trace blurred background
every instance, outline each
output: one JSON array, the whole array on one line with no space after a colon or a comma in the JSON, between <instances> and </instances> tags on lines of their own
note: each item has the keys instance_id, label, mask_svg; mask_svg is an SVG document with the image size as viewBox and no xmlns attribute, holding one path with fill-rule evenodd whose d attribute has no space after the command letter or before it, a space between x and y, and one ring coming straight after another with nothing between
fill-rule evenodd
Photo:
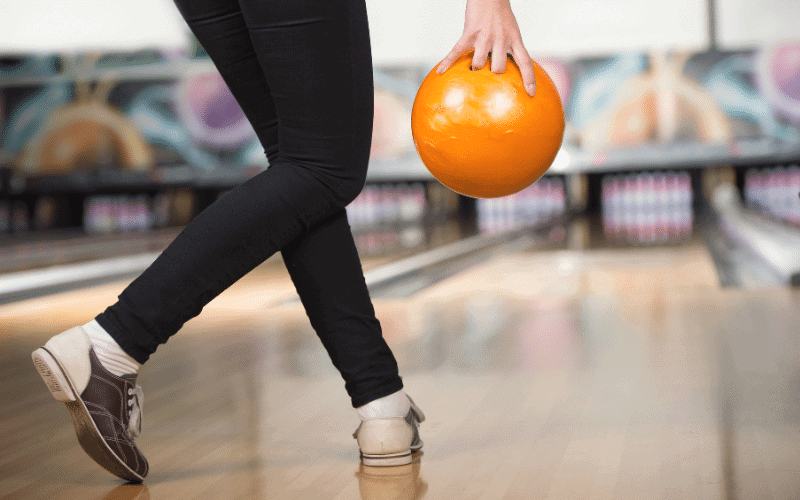
<instances>
[{"instance_id":1,"label":"blurred background","mask_svg":"<svg viewBox=\"0 0 800 500\"><path fill-rule=\"evenodd\" d=\"M375 84L374 130L367 185L346 209L378 316L408 385L437 432L426 446L430 461L399 477L415 495L383 496L390 479L360 474L357 485L363 498L423 498L422 477L430 498L473 498L492 477L509 487L511 498L643 498L800 498L800 336L800 43L800 4L795 0L510 0L527 49L552 77L563 101L567 126L562 148L547 175L517 195L485 200L459 196L431 177L414 149L410 125L412 103L423 78L445 57L463 33L464 0L368 1ZM54 427L28 388L38 383L28 354L53 334L92 319L156 258L190 220L229 190L269 167L264 149L214 67L169 0L0 0L0 359L0 387L22 402L5 412L0 440L13 448L0 456L0 481L15 498L52 498L60 491L85 499L99 492L47 475L78 450L70 427L34 451L15 436ZM176 387L208 384L229 406L192 412L175 405L188 429L225 429L223 436L198 435L186 447L211 465L151 488L168 499L194 490L198 498L259 496L263 468L269 469L271 495L308 493L308 498L334 498L338 478L355 462L342 460L338 452L353 441L336 426L319 436L319 427L351 413L310 421L323 407L350 411L337 374L309 324L278 253L215 300L151 362L151 408L172 407ZM307 401L323 401L302 433L272 434L297 417L287 409L300 393ZM166 441L179 450L183 434L155 433L148 456L155 470L180 468L169 453L156 451ZM318 482L297 483L310 459L323 460ZM173 413L156 414L152 430L172 428ZM216 480L242 472L253 482ZM491 429L514 429L513 443ZM235 459L246 452L260 459L242 464ZM274 402L274 411L260 413L263 401ZM86 459L86 474L103 474Z\"/></svg>"},{"instance_id":2,"label":"blurred background","mask_svg":"<svg viewBox=\"0 0 800 500\"><path fill-rule=\"evenodd\" d=\"M800 226L800 60L800 10L792 0L682 0L666 2L647 0L546 0L512 5L527 48L557 84L566 112L567 128L562 150L547 176L527 190L502 199L478 200L451 193L433 179L417 156L410 133L410 113L416 91L425 75L448 53L462 32L465 6L457 2L411 0L400 5L368 1L373 49L376 107L371 161L367 187L347 209L362 252L372 255L422 248L431 243L430 223L469 222L479 231L493 231L567 214L598 217L592 227L606 239L627 244L663 244L693 236L701 218L712 212L712 187L721 181L734 185L744 206L794 229ZM233 186L269 167L262 145L214 67L169 0L147 0L133 4L95 0L61 2L3 0L0 41L0 246L18 248L22 242L47 241L56 261L79 259L68 248L82 237L145 233L180 227ZM1 264L5 272L38 265L22 249Z\"/></svg>"}]
</instances>

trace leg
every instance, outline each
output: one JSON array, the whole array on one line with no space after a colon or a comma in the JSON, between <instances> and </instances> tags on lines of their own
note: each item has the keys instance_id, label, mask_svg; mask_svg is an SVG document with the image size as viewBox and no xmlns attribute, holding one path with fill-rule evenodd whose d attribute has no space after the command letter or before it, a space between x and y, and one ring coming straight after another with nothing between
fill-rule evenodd
<instances>
[{"instance_id":1,"label":"leg","mask_svg":"<svg viewBox=\"0 0 800 500\"><path fill-rule=\"evenodd\" d=\"M281 153L323 162L348 142L361 141L368 161L374 110L371 52L366 7L363 1L304 0L292 2L290 7L283 7L264 2L240 0L254 45L271 84L280 115L283 120L282 105L287 107L285 115L296 121L298 129L319 129L321 119L327 137L296 133L294 127L281 128ZM403 388L396 361L384 339L369 296L359 258L345 212L341 210L283 248L282 256L313 327L343 378L353 406L357 407ZM349 122L349 129L362 130L363 136L342 135L341 124ZM338 99L330 90L351 88L353 95ZM349 172L319 163L327 171L338 176ZM273 83L273 79L288 77L288 85ZM339 160L344 165L352 164L346 155ZM357 182L360 193L366 175ZM364 120L359 123L352 122L360 117Z\"/></svg>"},{"instance_id":2,"label":"leg","mask_svg":"<svg viewBox=\"0 0 800 500\"><path fill-rule=\"evenodd\" d=\"M223 0L178 1L177 5L251 121L270 159L270 168L235 189L198 215L156 261L121 294L118 301L95 319L133 358L142 363L217 295L280 249L314 328L343 376L354 407L402 389L395 359L384 340L366 288L344 208L361 190L364 183L371 139L373 108L372 70L365 5L359 1L313 2L243 2L241 12L237 3Z\"/></svg>"},{"instance_id":3,"label":"leg","mask_svg":"<svg viewBox=\"0 0 800 500\"><path fill-rule=\"evenodd\" d=\"M371 302L351 230L344 211L340 211L312 229L308 234L296 239L282 249L283 258L313 327L319 336L334 365L341 373L353 407L357 408L374 400L401 390L403 385L395 358L382 335L382 331Z\"/></svg>"}]
</instances>

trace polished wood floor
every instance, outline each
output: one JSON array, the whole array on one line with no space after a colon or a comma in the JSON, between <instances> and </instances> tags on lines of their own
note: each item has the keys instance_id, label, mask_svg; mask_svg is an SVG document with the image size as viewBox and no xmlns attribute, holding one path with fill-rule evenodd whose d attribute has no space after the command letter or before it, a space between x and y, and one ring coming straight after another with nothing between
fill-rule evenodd
<instances>
[{"instance_id":1,"label":"polished wood floor","mask_svg":"<svg viewBox=\"0 0 800 500\"><path fill-rule=\"evenodd\" d=\"M702 247L692 245L665 249L527 252L500 255L407 298L373 300L386 338L397 356L406 389L428 416L420 428L424 447L409 467L372 468L360 465L357 444L351 435L359 422L339 377L298 303L285 303L295 292L280 262L270 260L227 290L156 353L139 373L145 394L143 435L136 441L150 461L151 472L143 485L124 484L91 461L78 446L67 409L48 394L30 361L30 352L56 333L87 321L113 301L126 284L122 282L0 306L0 499L432 499L800 499L800 294L785 289L721 290L711 259ZM364 261L365 270L380 263Z\"/></svg>"}]
</instances>

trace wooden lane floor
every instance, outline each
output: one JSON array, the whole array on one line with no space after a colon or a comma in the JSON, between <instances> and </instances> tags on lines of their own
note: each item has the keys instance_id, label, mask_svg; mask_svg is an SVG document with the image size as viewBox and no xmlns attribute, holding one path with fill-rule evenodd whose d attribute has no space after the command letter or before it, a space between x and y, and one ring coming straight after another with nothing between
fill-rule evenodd
<instances>
[{"instance_id":1,"label":"wooden lane floor","mask_svg":"<svg viewBox=\"0 0 800 500\"><path fill-rule=\"evenodd\" d=\"M420 429L425 446L409 467L375 468L359 465L357 442L350 436L360 422L337 374L298 303L274 307L275 297L291 292L291 282L274 269L259 268L229 288L155 354L138 377L146 394L143 435L136 441L150 461L151 472L143 485L124 485L85 456L78 445L67 410L47 393L30 362L30 352L53 334L89 320L127 285L118 283L0 307L0 392L4 404L0 408L0 499L106 498L511 499L800 498L800 348L800 294L783 289L721 290L710 258L701 246L662 249L526 252L501 255L404 299L374 299L376 312L399 364L406 389L427 415Z\"/></svg>"}]
</instances>

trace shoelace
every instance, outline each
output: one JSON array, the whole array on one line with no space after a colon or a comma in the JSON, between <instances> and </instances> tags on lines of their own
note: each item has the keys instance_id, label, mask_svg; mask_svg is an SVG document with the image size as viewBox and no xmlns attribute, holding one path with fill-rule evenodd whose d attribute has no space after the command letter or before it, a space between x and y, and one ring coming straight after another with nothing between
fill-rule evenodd
<instances>
[{"instance_id":1,"label":"shoelace","mask_svg":"<svg viewBox=\"0 0 800 500\"><path fill-rule=\"evenodd\" d=\"M143 392L142 388L139 384L135 384L135 389L128 389L128 395L136 396L133 398L128 400L128 404L131 408L129 410L129 420L127 430L128 435L131 439L140 436L141 432L141 427L143 415Z\"/></svg>"}]
</instances>

